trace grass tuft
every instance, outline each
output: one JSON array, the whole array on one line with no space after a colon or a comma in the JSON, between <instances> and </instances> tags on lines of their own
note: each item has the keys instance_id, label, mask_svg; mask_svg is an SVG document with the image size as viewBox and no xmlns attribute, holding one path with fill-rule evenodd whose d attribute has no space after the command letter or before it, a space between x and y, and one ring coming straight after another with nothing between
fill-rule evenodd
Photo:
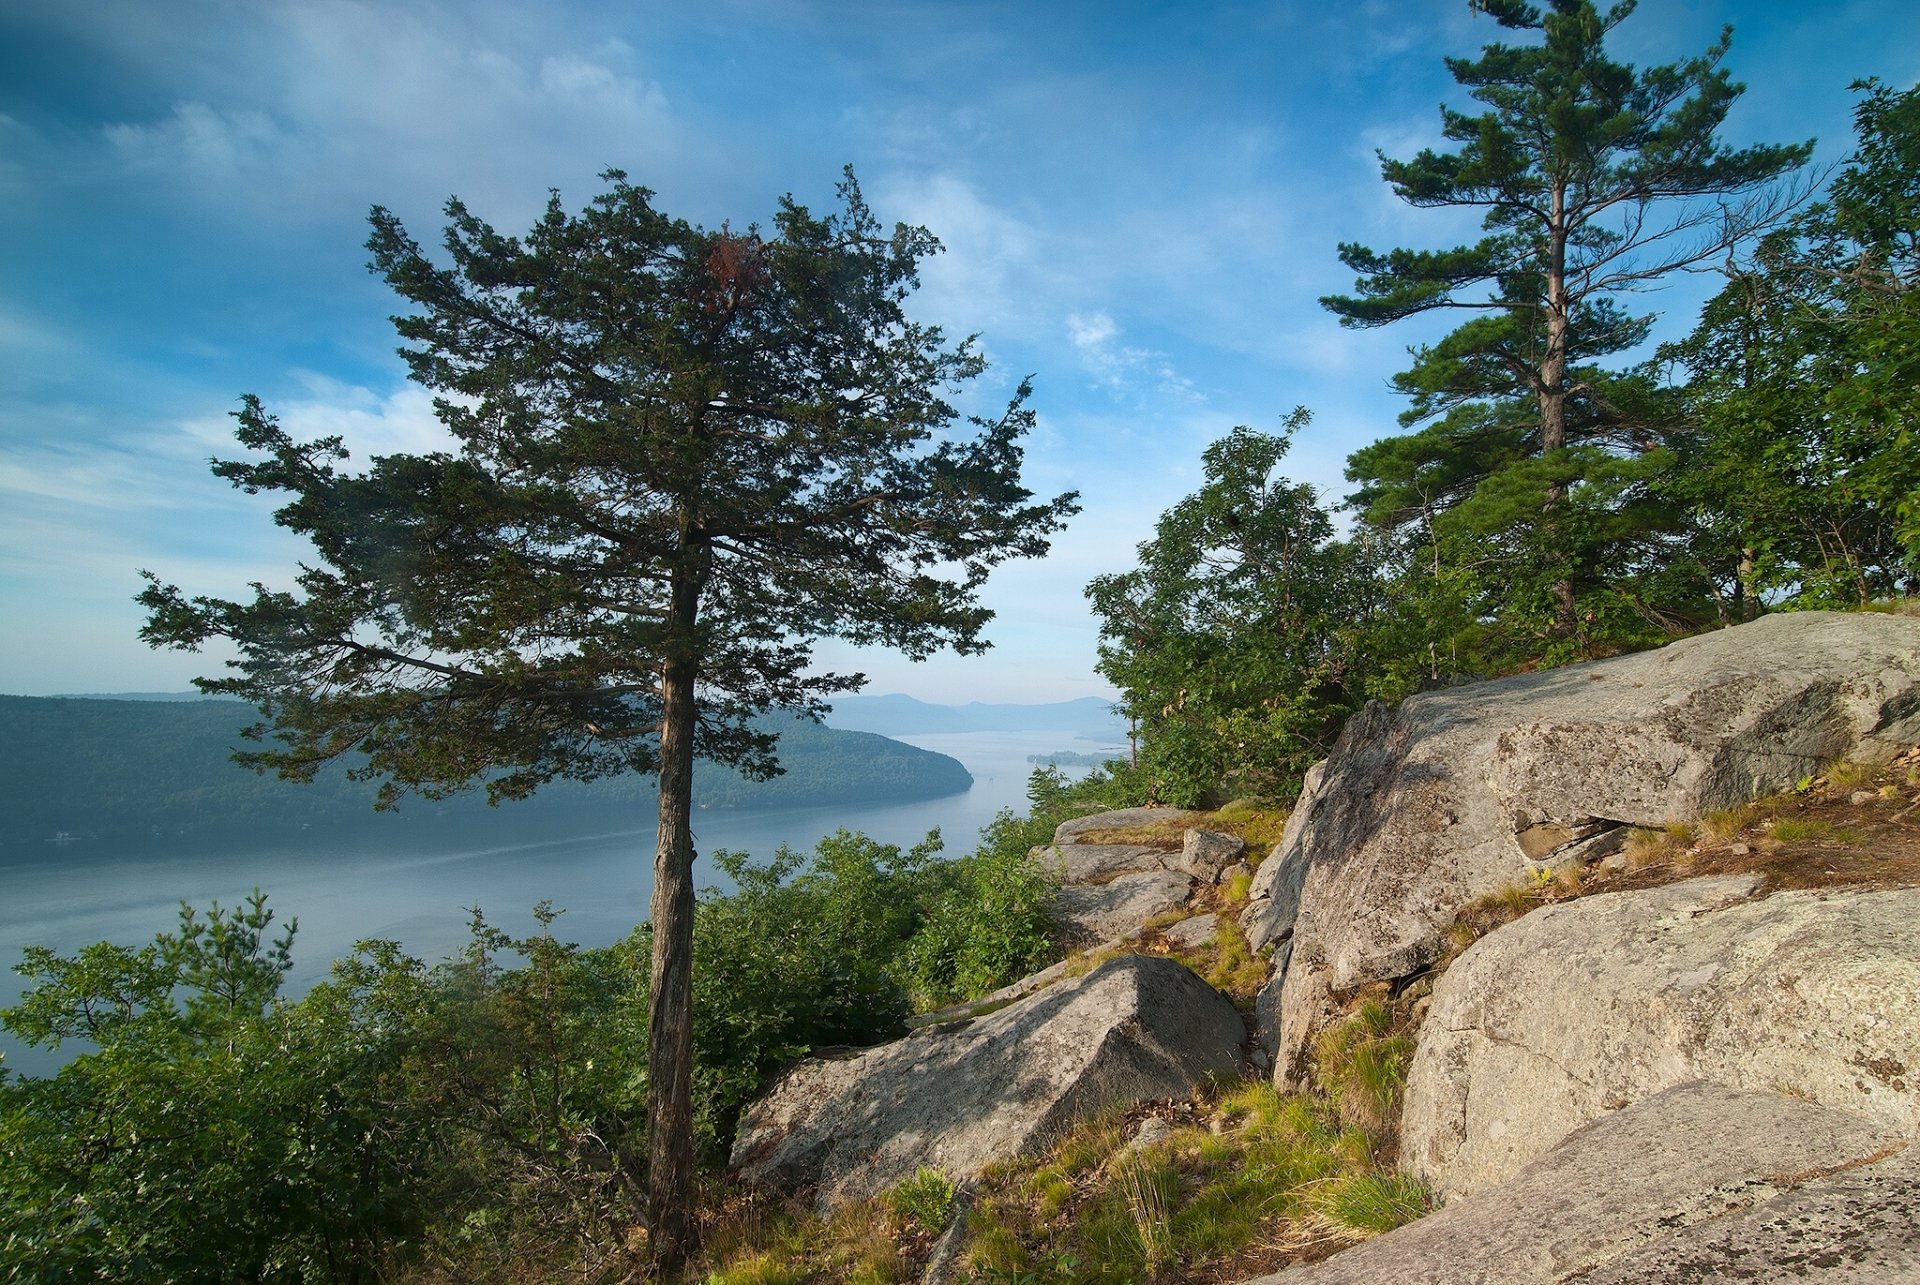
<instances>
[{"instance_id":1,"label":"grass tuft","mask_svg":"<svg viewBox=\"0 0 1920 1285\"><path fill-rule=\"evenodd\" d=\"M934 1168L922 1168L914 1175L895 1186L888 1196L888 1201L896 1214L929 1232L938 1233L946 1227L956 1191L955 1184L946 1174Z\"/></svg>"},{"instance_id":2,"label":"grass tuft","mask_svg":"<svg viewBox=\"0 0 1920 1285\"><path fill-rule=\"evenodd\" d=\"M1338 1239L1361 1240L1389 1231L1421 1217L1431 1207L1430 1195L1426 1187L1414 1178L1395 1173L1371 1173L1340 1176L1315 1187L1306 1200L1319 1225Z\"/></svg>"}]
</instances>

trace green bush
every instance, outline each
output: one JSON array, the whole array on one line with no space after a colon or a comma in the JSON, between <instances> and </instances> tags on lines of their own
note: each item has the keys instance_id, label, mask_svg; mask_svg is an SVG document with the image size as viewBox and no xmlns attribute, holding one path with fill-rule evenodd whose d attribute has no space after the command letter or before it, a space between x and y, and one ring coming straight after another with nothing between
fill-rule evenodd
<instances>
[{"instance_id":1,"label":"green bush","mask_svg":"<svg viewBox=\"0 0 1920 1285\"><path fill-rule=\"evenodd\" d=\"M537 906L533 934L515 939L474 911L466 947L432 968L385 941L366 942L297 1004L280 997L294 930L271 937L272 913L258 893L240 910L182 911L179 928L138 949L99 943L68 957L30 946L21 967L31 988L0 1020L26 1043L51 1048L82 1038L94 1046L51 1077L0 1081L0 1280L372 1281L419 1267L464 1278L604 1274L626 1254L644 1189L648 929L612 947L586 951L553 935L558 912ZM1047 880L1026 861L1027 847L1054 819L1001 816L974 855L945 862L937 833L907 851L842 831L804 857L783 849L770 863L717 853L736 890L706 896L696 910L694 1039L697 1125L711 1159L725 1155L740 1112L779 1068L823 1045L870 1043L898 1034L915 1001L979 994L1032 968L1048 951Z\"/></svg>"}]
</instances>

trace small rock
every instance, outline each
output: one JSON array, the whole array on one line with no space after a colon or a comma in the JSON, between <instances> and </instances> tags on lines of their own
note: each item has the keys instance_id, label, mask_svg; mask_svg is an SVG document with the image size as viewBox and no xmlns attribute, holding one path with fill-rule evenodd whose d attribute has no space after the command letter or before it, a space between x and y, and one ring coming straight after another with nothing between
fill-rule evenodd
<instances>
[{"instance_id":1,"label":"small rock","mask_svg":"<svg viewBox=\"0 0 1920 1285\"><path fill-rule=\"evenodd\" d=\"M1856 790L1849 796L1849 803L1853 806L1861 806L1876 800L1879 796L1876 792L1868 790Z\"/></svg>"},{"instance_id":2,"label":"small rock","mask_svg":"<svg viewBox=\"0 0 1920 1285\"><path fill-rule=\"evenodd\" d=\"M1184 832L1181 861L1184 868L1197 877L1213 882L1217 881L1225 868L1238 860L1245 848L1245 842L1236 836L1204 829L1190 828Z\"/></svg>"},{"instance_id":3,"label":"small rock","mask_svg":"<svg viewBox=\"0 0 1920 1285\"><path fill-rule=\"evenodd\" d=\"M1736 842L1728 846L1728 851L1733 855L1742 856L1749 855L1752 850L1750 845L1744 842Z\"/></svg>"},{"instance_id":4,"label":"small rock","mask_svg":"<svg viewBox=\"0 0 1920 1285\"><path fill-rule=\"evenodd\" d=\"M1236 878L1245 878L1251 881L1254 871L1243 859L1223 869L1220 873L1217 882L1223 886L1231 884Z\"/></svg>"},{"instance_id":5,"label":"small rock","mask_svg":"<svg viewBox=\"0 0 1920 1285\"><path fill-rule=\"evenodd\" d=\"M1169 943L1177 949L1192 950L1204 946L1212 940L1217 930L1217 915L1209 913L1189 918L1163 929L1163 935Z\"/></svg>"},{"instance_id":6,"label":"small rock","mask_svg":"<svg viewBox=\"0 0 1920 1285\"><path fill-rule=\"evenodd\" d=\"M1056 923L1068 941L1089 942L1135 933L1150 919L1183 905L1191 894L1193 879L1182 871L1165 871L1126 875L1102 885L1071 885L1057 890L1051 910Z\"/></svg>"},{"instance_id":7,"label":"small rock","mask_svg":"<svg viewBox=\"0 0 1920 1285\"><path fill-rule=\"evenodd\" d=\"M1141 1150L1165 1140L1173 1134L1173 1128L1167 1120L1158 1116L1149 1116L1140 1123L1134 1136L1128 1144L1128 1150Z\"/></svg>"}]
</instances>

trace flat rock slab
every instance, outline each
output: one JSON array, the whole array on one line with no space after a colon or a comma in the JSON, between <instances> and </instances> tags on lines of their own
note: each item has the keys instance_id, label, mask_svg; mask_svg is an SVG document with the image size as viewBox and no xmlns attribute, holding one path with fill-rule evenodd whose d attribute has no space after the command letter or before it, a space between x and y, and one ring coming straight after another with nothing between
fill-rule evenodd
<instances>
[{"instance_id":1,"label":"flat rock slab","mask_svg":"<svg viewBox=\"0 0 1920 1285\"><path fill-rule=\"evenodd\" d=\"M1146 921L1187 904L1195 880L1181 871L1161 871L1126 875L1100 885L1068 885L1057 890L1049 910L1064 939L1070 943L1086 943L1139 932Z\"/></svg>"},{"instance_id":2,"label":"flat rock slab","mask_svg":"<svg viewBox=\"0 0 1920 1285\"><path fill-rule=\"evenodd\" d=\"M1178 851L1145 845L1067 843L1035 847L1030 852L1030 861L1062 885L1092 884L1103 883L1127 874L1168 871L1180 865Z\"/></svg>"},{"instance_id":3,"label":"flat rock slab","mask_svg":"<svg viewBox=\"0 0 1920 1285\"><path fill-rule=\"evenodd\" d=\"M1163 935L1170 944L1180 949L1198 949L1212 941L1218 930L1218 918L1216 914L1209 913L1191 917L1169 926L1163 930Z\"/></svg>"},{"instance_id":4,"label":"flat rock slab","mask_svg":"<svg viewBox=\"0 0 1920 1285\"><path fill-rule=\"evenodd\" d=\"M1920 1155L1911 1149L1895 1158L1815 1181L1739 1213L1691 1227L1670 1238L1621 1256L1597 1270L1571 1278L1572 1285L1751 1285L1755 1282L1790 1281L1858 1285L1913 1285L1920 1280Z\"/></svg>"},{"instance_id":5,"label":"flat rock slab","mask_svg":"<svg viewBox=\"0 0 1920 1285\"><path fill-rule=\"evenodd\" d=\"M1568 861L1602 856L1621 826L1689 821L1791 783L1841 757L1885 758L1920 738L1920 620L1881 614L1788 613L1686 639L1655 651L1415 695L1394 708L1372 703L1349 721L1327 762L1314 768L1278 847L1257 873L1243 924L1253 949L1270 948L1286 972L1274 1043L1284 1073L1335 1009L1333 998L1368 982L1405 977L1437 958L1446 928L1464 904Z\"/></svg>"},{"instance_id":6,"label":"flat rock slab","mask_svg":"<svg viewBox=\"0 0 1920 1285\"><path fill-rule=\"evenodd\" d=\"M1795 891L1750 901L1755 875L1698 879L1649 890L1593 896L1545 908L1487 935L1454 963L1436 986L1406 1086L1400 1162L1450 1199L1500 1183L1587 1121L1679 1083L1701 1079L1750 1090L1782 1092L1860 1115L1894 1136L1920 1137L1920 889Z\"/></svg>"},{"instance_id":7,"label":"flat rock slab","mask_svg":"<svg viewBox=\"0 0 1920 1285\"><path fill-rule=\"evenodd\" d=\"M1888 1148L1886 1130L1855 1115L1777 1095L1692 1083L1674 1088L1589 1124L1501 1185L1453 1203L1407 1226L1312 1265L1262 1277L1259 1285L1538 1285L1576 1280L1593 1285L1614 1277L1581 1275L1636 1254L1660 1262L1690 1230L1720 1227L1733 1211L1751 1210L1846 1166L1870 1161ZM1783 1276L1764 1273L1739 1279L1770 1282Z\"/></svg>"},{"instance_id":8,"label":"flat rock slab","mask_svg":"<svg viewBox=\"0 0 1920 1285\"><path fill-rule=\"evenodd\" d=\"M1079 836L1090 832L1121 831L1150 828L1185 827L1194 824L1201 814L1174 808L1139 807L1106 811L1072 819L1057 826L1054 835L1054 843L1061 844L1078 842Z\"/></svg>"},{"instance_id":9,"label":"flat rock slab","mask_svg":"<svg viewBox=\"0 0 1920 1285\"><path fill-rule=\"evenodd\" d=\"M1107 962L1082 978L1064 981L998 1012L956 1026L932 1027L846 1060L808 1060L787 1073L741 1122L731 1164L745 1182L786 1192L813 1191L822 1210L839 1200L872 1197L929 1166L961 1182L988 1165L1041 1149L1075 1123L1114 1104L1189 1095L1205 1078L1237 1074L1245 1028L1232 1004L1176 961L1130 955Z\"/></svg>"}]
</instances>

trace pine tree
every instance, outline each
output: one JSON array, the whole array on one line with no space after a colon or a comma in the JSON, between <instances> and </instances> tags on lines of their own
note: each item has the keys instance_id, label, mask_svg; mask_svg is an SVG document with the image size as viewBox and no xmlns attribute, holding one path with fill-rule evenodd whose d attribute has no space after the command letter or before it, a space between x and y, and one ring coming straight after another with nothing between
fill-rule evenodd
<instances>
[{"instance_id":1,"label":"pine tree","mask_svg":"<svg viewBox=\"0 0 1920 1285\"><path fill-rule=\"evenodd\" d=\"M945 395L983 371L978 353L905 316L919 261L939 247L924 229L879 227L848 174L840 212L821 219L787 199L770 235L703 230L657 212L648 193L613 171L610 189L575 216L554 197L525 239L502 235L453 200L444 242L450 266L435 262L385 209L372 212L372 265L415 310L396 318L412 378L430 389L457 451L383 457L352 473L338 439L297 443L250 397L236 416L249 459L216 462L214 471L244 490L288 496L275 521L312 541L317 561L299 571L297 594L256 587L250 602L187 596L149 576L147 641L186 649L220 637L238 646L233 674L198 685L254 701L283 743L242 757L298 780L347 755L391 804L408 790L434 797L482 783L494 801L525 796L549 780L633 772L659 775L648 1081L651 1233L656 1257L670 1265L685 1254L691 1177L692 762L697 755L761 776L778 770L772 736L748 720L773 708L820 712L824 693L858 688L861 675L813 672L810 643L826 634L924 656L941 646L979 652L989 616L976 593L997 563L1044 552L1075 497L1038 502L1019 484L1026 386L1001 416L962 427Z\"/></svg>"},{"instance_id":2,"label":"pine tree","mask_svg":"<svg viewBox=\"0 0 1920 1285\"><path fill-rule=\"evenodd\" d=\"M1355 294L1322 299L1350 327L1375 327L1441 309L1479 313L1434 345L1420 347L1394 385L1413 400L1401 422L1415 431L1357 451L1348 464L1366 520L1386 528L1425 528L1436 555L1456 540L1453 558L1478 562L1496 593L1493 611L1537 618L1542 635L1579 648L1583 591L1621 572L1630 547L1659 525L1641 471L1628 463L1661 442L1660 406L1644 376L1609 371L1602 363L1641 344L1652 319L1629 312L1619 298L1718 254L1780 218L1796 197L1772 181L1805 162L1811 144L1726 149L1715 136L1741 89L1721 67L1731 30L1698 58L1639 70L1607 57L1605 39L1634 9L1628 0L1600 12L1590 0L1484 0L1478 5L1506 29L1540 34L1537 44L1488 44L1477 60L1447 59L1452 76L1485 109L1477 115L1442 107L1444 133L1459 149L1382 162L1383 178L1413 206L1483 209L1483 239L1450 250L1377 252L1355 243L1340 246L1341 261L1359 274Z\"/></svg>"}]
</instances>

